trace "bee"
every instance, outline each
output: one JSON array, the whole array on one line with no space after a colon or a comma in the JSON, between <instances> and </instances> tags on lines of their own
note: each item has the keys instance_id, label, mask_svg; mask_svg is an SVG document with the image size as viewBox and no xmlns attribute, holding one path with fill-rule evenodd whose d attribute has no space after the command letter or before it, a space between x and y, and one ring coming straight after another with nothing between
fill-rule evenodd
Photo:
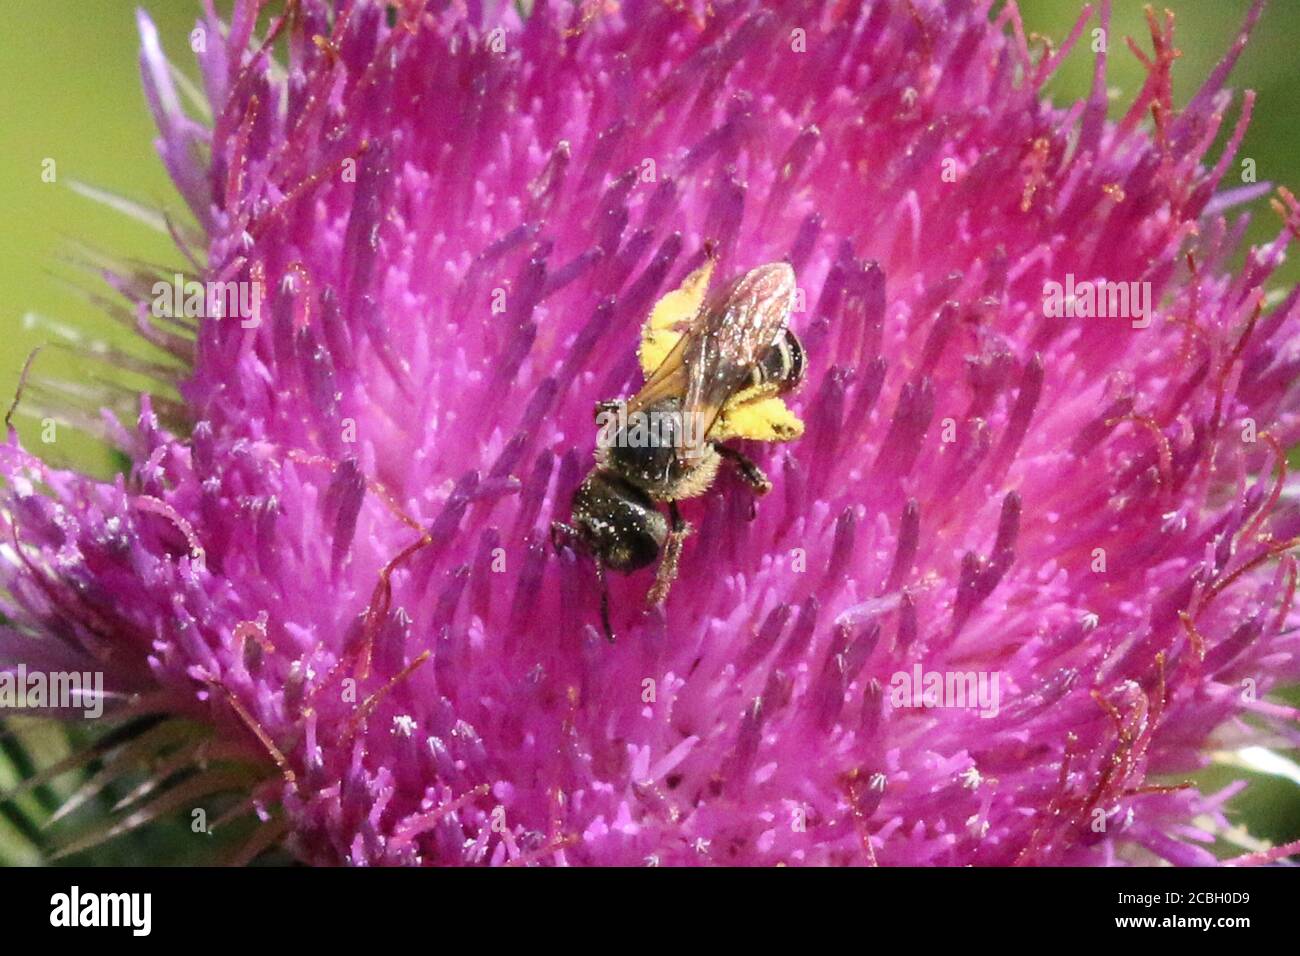
<instances>
[{"instance_id":1,"label":"bee","mask_svg":"<svg viewBox=\"0 0 1300 956\"><path fill-rule=\"evenodd\" d=\"M723 443L733 438L782 443L801 437L804 427L781 397L803 382L807 360L801 341L788 326L796 292L794 269L784 261L759 266L737 278L712 297L706 296L716 262L710 255L680 286L657 302L643 326L638 355L645 381L634 397L597 402L598 437L595 466L575 491L571 504L571 524L555 521L550 532L557 551L566 539L593 558L601 591L601 619L607 639L613 641L605 570L631 573L659 561L655 580L646 597L651 607L664 602L677 576L683 542L693 529L681 516L677 502L702 495L713 483L724 460L759 497L772 487L762 470L742 452ZM667 504L667 519L658 505Z\"/></svg>"}]
</instances>

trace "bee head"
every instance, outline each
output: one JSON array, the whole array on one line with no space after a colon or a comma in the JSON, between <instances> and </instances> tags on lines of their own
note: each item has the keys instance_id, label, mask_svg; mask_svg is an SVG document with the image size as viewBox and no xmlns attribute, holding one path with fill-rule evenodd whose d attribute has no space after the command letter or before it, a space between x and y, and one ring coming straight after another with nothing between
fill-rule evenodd
<instances>
[{"instance_id":1,"label":"bee head","mask_svg":"<svg viewBox=\"0 0 1300 956\"><path fill-rule=\"evenodd\" d=\"M572 521L583 541L604 566L626 573L648 566L656 560L668 534L667 521L645 492L614 473L597 469L584 480L575 493L572 502Z\"/></svg>"}]
</instances>

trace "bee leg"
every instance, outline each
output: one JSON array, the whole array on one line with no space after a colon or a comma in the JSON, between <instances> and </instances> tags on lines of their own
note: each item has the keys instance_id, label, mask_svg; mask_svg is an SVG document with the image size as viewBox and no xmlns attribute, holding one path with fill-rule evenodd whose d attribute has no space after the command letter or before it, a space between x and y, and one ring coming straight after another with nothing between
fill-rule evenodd
<instances>
[{"instance_id":1,"label":"bee leg","mask_svg":"<svg viewBox=\"0 0 1300 956\"><path fill-rule=\"evenodd\" d=\"M610 399L608 400L600 400L595 403L594 410L594 419L598 422L602 414L612 414L617 412L622 403L620 399Z\"/></svg>"},{"instance_id":2,"label":"bee leg","mask_svg":"<svg viewBox=\"0 0 1300 956\"><path fill-rule=\"evenodd\" d=\"M612 645L616 639L611 625L609 605L609 592L607 580L604 571L603 565L598 558L595 562L596 575L599 583L601 595L600 600L600 613L603 630L606 638Z\"/></svg>"},{"instance_id":3,"label":"bee leg","mask_svg":"<svg viewBox=\"0 0 1300 956\"><path fill-rule=\"evenodd\" d=\"M692 531L692 526L682 519L676 501L669 501L670 519L670 533L664 547L664 553L657 570L655 582L647 595L647 603L651 606L661 605L666 598L677 576L682 546L685 539Z\"/></svg>"},{"instance_id":4,"label":"bee leg","mask_svg":"<svg viewBox=\"0 0 1300 956\"><path fill-rule=\"evenodd\" d=\"M770 481L760 467L741 451L715 442L714 446L719 455L735 466L741 478L749 485L756 495L762 496L768 493L772 486Z\"/></svg>"}]
</instances>

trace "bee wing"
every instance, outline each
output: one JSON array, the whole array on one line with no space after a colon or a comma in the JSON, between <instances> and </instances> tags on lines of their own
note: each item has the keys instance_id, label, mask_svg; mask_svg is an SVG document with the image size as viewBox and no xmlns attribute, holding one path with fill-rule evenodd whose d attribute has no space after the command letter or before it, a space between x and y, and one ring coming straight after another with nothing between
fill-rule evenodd
<instances>
[{"instance_id":1,"label":"bee wing","mask_svg":"<svg viewBox=\"0 0 1300 956\"><path fill-rule=\"evenodd\" d=\"M630 412L648 407L667 398L684 396L688 380L685 362L690 337L701 321L700 313L715 263L713 259L707 259L704 264L689 275L678 289L667 294L656 303L643 327L638 359L647 378L641 390L629 402L627 407Z\"/></svg>"},{"instance_id":2,"label":"bee wing","mask_svg":"<svg viewBox=\"0 0 1300 956\"><path fill-rule=\"evenodd\" d=\"M700 323L682 340L685 347L686 390L682 406L683 420L692 424L685 431L688 444L679 451L688 452L697 449L707 440L721 411L731 397L752 380L754 368L785 327L793 304L795 281L794 271L787 263L771 263L754 269L742 277L720 307L705 312Z\"/></svg>"},{"instance_id":3,"label":"bee wing","mask_svg":"<svg viewBox=\"0 0 1300 956\"><path fill-rule=\"evenodd\" d=\"M675 343L641 389L625 406L630 414L667 399L681 398L683 420L692 423L684 432L685 445L678 450L682 456L702 446L726 402L752 379L753 369L785 327L793 301L795 278L792 268L786 263L773 263L756 268L741 278L717 307L700 309L691 326Z\"/></svg>"},{"instance_id":4,"label":"bee wing","mask_svg":"<svg viewBox=\"0 0 1300 956\"><path fill-rule=\"evenodd\" d=\"M627 403L626 409L629 414L652 406L665 399L684 396L688 382L688 373L685 359L690 347L691 332L680 336L662 361L648 378L642 388Z\"/></svg>"}]
</instances>

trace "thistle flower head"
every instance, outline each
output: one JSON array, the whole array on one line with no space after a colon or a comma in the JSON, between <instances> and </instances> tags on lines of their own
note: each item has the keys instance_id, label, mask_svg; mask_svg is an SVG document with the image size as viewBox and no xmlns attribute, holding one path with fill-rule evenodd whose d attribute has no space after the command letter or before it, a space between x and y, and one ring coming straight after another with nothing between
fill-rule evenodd
<instances>
[{"instance_id":1,"label":"thistle flower head","mask_svg":"<svg viewBox=\"0 0 1300 956\"><path fill-rule=\"evenodd\" d=\"M1263 695L1297 675L1294 541L1300 530L1283 452L1297 441L1297 294L1270 295L1268 284L1300 219L1284 191L1280 234L1232 269L1243 223L1228 211L1265 190L1225 187L1253 103L1223 90L1258 8L1218 69L1185 107L1171 102L1172 22L1153 19L1146 81L1118 122L1107 119L1105 42L1088 100L1055 107L1041 88L1080 37L1109 30L1109 4L1085 13L1058 52L1030 50L1015 6L981 2L536 4L526 17L507 6L300 0L258 37L258 2L239 0L227 25L208 7L196 43L210 123L193 117L144 14L142 71L163 158L197 226L195 279L253 291L244 308L159 316L154 276L125 270L111 277L145 338L185 363L175 403L140 398L138 420L107 425L131 470L110 483L51 468L11 439L2 449L6 661L106 672L117 714L190 715L265 771L253 794L300 857L317 863L942 864L1208 862L1227 796L1175 784L1262 720L1294 744L1296 715ZM798 443L748 446L775 486L759 501L730 473L682 509L693 529L668 603L645 608L652 572L610 579L615 646L598 632L598 589L590 562L547 536L592 462L592 404L639 388L636 346L649 308L703 261L709 248L722 276L785 260L798 278L792 324L807 345L808 381L790 403L807 425ZM192 775L185 800L244 784L226 769Z\"/></svg>"}]
</instances>

